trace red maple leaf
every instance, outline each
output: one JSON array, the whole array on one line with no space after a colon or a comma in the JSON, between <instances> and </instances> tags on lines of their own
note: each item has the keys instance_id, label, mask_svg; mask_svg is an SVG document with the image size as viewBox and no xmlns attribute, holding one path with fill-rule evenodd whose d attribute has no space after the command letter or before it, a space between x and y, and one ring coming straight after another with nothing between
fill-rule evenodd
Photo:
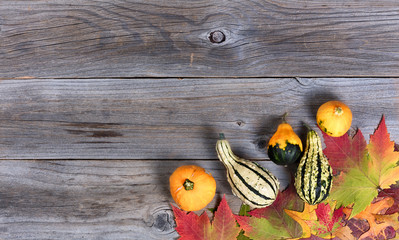
<instances>
[{"instance_id":1,"label":"red maple leaf","mask_svg":"<svg viewBox=\"0 0 399 240\"><path fill-rule=\"evenodd\" d=\"M328 135L323 132L323 136L326 147L322 152L326 155L333 170L333 174L335 175L342 171L346 173L351 168L353 168L353 164L352 166L348 164L349 161L361 164L365 154L367 154L367 144L365 139L362 133L359 129L352 139L346 134L340 137L332 137Z\"/></svg>"},{"instance_id":2,"label":"red maple leaf","mask_svg":"<svg viewBox=\"0 0 399 240\"><path fill-rule=\"evenodd\" d=\"M199 216L192 212L188 213L172 205L173 210L175 217L177 226L175 228L181 237L180 236L180 240L229 240L236 239L241 229L237 226L236 222L235 217L227 203L224 196L214 215L214 219L211 225L209 218L205 212Z\"/></svg>"},{"instance_id":3,"label":"red maple leaf","mask_svg":"<svg viewBox=\"0 0 399 240\"><path fill-rule=\"evenodd\" d=\"M329 204L319 203L315 211L319 222L326 228L326 231L332 233L334 229L334 228L338 226L336 224L341 222L343 215L344 215L342 206L339 208L334 210L332 214L331 215L332 210Z\"/></svg>"}]
</instances>

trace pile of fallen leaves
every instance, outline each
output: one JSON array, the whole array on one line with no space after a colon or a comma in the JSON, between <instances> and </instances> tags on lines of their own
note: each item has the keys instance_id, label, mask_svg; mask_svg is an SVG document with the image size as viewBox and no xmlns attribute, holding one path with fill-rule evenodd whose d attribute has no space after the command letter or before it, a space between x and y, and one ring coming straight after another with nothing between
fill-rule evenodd
<instances>
[{"instance_id":1,"label":"pile of fallen leaves","mask_svg":"<svg viewBox=\"0 0 399 240\"><path fill-rule=\"evenodd\" d=\"M180 235L182 240L229 240L236 239L243 240L248 239L257 240L280 239L336 239L347 240L362 239L366 240L377 239L399 239L399 175L399 152L395 152L395 145L390 139L385 123L384 116L378 127L370 137L369 145L359 129L354 136L346 135L336 138L323 134L326 147L323 151L328 158L334 172L333 188L328 200L317 205L309 205L300 200L292 184L285 190L279 194L276 200L271 206L250 211L247 206L243 205L238 216L233 214L224 197L215 212L212 224L206 212L199 216L192 212L188 213L173 206L177 226L176 230Z\"/></svg>"}]
</instances>

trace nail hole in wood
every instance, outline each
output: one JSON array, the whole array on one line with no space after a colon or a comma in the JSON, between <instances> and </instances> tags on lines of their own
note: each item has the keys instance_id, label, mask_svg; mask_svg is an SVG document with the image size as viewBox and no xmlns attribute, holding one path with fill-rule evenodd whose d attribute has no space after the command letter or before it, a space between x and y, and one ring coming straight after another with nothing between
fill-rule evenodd
<instances>
[{"instance_id":1,"label":"nail hole in wood","mask_svg":"<svg viewBox=\"0 0 399 240\"><path fill-rule=\"evenodd\" d=\"M218 30L216 31L211 32L209 36L209 40L213 43L215 43L219 44L225 41L226 39L226 38L225 34L221 31Z\"/></svg>"},{"instance_id":2,"label":"nail hole in wood","mask_svg":"<svg viewBox=\"0 0 399 240\"><path fill-rule=\"evenodd\" d=\"M241 127L245 125L245 122L241 120L237 120L236 123L239 127Z\"/></svg>"}]
</instances>

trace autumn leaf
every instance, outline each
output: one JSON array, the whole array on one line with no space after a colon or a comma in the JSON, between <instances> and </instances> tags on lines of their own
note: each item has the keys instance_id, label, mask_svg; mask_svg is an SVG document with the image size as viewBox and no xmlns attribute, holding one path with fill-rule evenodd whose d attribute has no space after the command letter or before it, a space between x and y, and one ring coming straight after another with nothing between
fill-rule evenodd
<instances>
[{"instance_id":1,"label":"autumn leaf","mask_svg":"<svg viewBox=\"0 0 399 240\"><path fill-rule=\"evenodd\" d=\"M341 172L347 173L355 166L361 166L364 159L367 154L367 144L361 131L359 129L353 138L346 134L340 137L332 137L328 135L323 132L323 137L326 148L322 151L326 155L333 170L333 174L336 175Z\"/></svg>"},{"instance_id":2,"label":"autumn leaf","mask_svg":"<svg viewBox=\"0 0 399 240\"><path fill-rule=\"evenodd\" d=\"M387 210L385 214L388 215L392 214L397 213L399 212L399 185L393 185L388 189L384 189L379 193L378 197L392 197L394 200L394 204Z\"/></svg>"},{"instance_id":3,"label":"autumn leaf","mask_svg":"<svg viewBox=\"0 0 399 240\"><path fill-rule=\"evenodd\" d=\"M312 235L308 238L302 238L299 240L323 240L325 239L314 235ZM333 240L341 240L343 239L335 238L330 239Z\"/></svg>"},{"instance_id":4,"label":"autumn leaf","mask_svg":"<svg viewBox=\"0 0 399 240\"><path fill-rule=\"evenodd\" d=\"M352 218L346 224L346 226L339 228L335 233L335 235L339 238L337 239L344 240L357 240L358 238L359 237L355 237L355 233L353 232L351 227L348 226L356 219ZM367 231L368 228L364 230L361 232ZM364 220L363 222L360 223L364 223ZM367 228L368 226L368 225L366 226ZM360 226L363 227L365 227L364 226ZM365 223L364 225L366 225Z\"/></svg>"},{"instance_id":5,"label":"autumn leaf","mask_svg":"<svg viewBox=\"0 0 399 240\"><path fill-rule=\"evenodd\" d=\"M326 146L323 152L329 160L334 172L340 175L334 177L334 182L330 197L337 201L338 206L348 206L353 204L353 208L350 218L358 214L369 206L381 189L388 188L392 184L399 180L399 168L397 165L399 158L399 152L394 152L394 143L390 141L386 126L384 117L382 117L378 127L370 138L370 142L367 146L360 129L353 138L346 135L336 138L323 134Z\"/></svg>"},{"instance_id":6,"label":"autumn leaf","mask_svg":"<svg viewBox=\"0 0 399 240\"><path fill-rule=\"evenodd\" d=\"M209 218L205 212L199 216L192 212L188 213L172 205L172 206L176 221L176 230L180 236L180 240L229 240L236 239L241 229L237 225L235 218L231 210L226 201L225 196L223 198L214 214L214 219L211 225Z\"/></svg>"},{"instance_id":7,"label":"autumn leaf","mask_svg":"<svg viewBox=\"0 0 399 240\"><path fill-rule=\"evenodd\" d=\"M343 208L335 209L335 204L329 204L321 203L317 205L310 205L305 203L304 211L300 212L289 210L285 210L287 214L300 224L303 232L301 238L309 238L312 236L316 236L320 238L327 239L331 239L335 238L334 233L338 228L342 226L341 222L343 215Z\"/></svg>"},{"instance_id":8,"label":"autumn leaf","mask_svg":"<svg viewBox=\"0 0 399 240\"><path fill-rule=\"evenodd\" d=\"M243 203L241 206L239 213L239 216L249 216L247 217L251 216L247 213L250 211L250 206ZM237 240L251 240L250 238L244 235L244 230L241 230L237 238Z\"/></svg>"},{"instance_id":9,"label":"autumn leaf","mask_svg":"<svg viewBox=\"0 0 399 240\"><path fill-rule=\"evenodd\" d=\"M297 238L301 236L301 228L297 222L296 222L284 212L284 208L299 211L303 209L303 201L299 199L293 186L291 183L290 186L284 191L279 193L273 204L267 207L253 210L248 213L252 216L251 217L245 216L236 216L237 221L242 229L245 231L245 235L254 240L281 239L286 239Z\"/></svg>"},{"instance_id":10,"label":"autumn leaf","mask_svg":"<svg viewBox=\"0 0 399 240\"><path fill-rule=\"evenodd\" d=\"M209 227L210 224L208 224L209 220L206 214L204 212L201 216L201 217L192 212L187 213L172 205L172 207L177 225L175 229L180 235L181 236L180 240L201 239L205 239L205 233L204 229ZM202 225L199 225L201 221Z\"/></svg>"},{"instance_id":11,"label":"autumn leaf","mask_svg":"<svg viewBox=\"0 0 399 240\"><path fill-rule=\"evenodd\" d=\"M399 223L398 221L399 213L387 215L387 211L394 203L394 199L391 197L387 197L383 198L377 198L375 202L374 202L363 211L356 215L348 221L346 228L351 230L353 238L348 237L343 239L347 240L358 239L390 239L395 238L396 232L399 228Z\"/></svg>"},{"instance_id":12,"label":"autumn leaf","mask_svg":"<svg viewBox=\"0 0 399 240\"><path fill-rule=\"evenodd\" d=\"M347 135L338 138L334 138L324 134L324 138L326 147L323 151L329 160L329 162L335 173L339 173L339 175L334 177L333 182L333 187L330 194L330 198L336 200L338 206L348 206L354 203L353 209L352 213L355 215L366 208L378 194L378 188L368 177L370 169L367 167L370 160L367 149L367 145L362 133L359 129L353 139Z\"/></svg>"},{"instance_id":13,"label":"autumn leaf","mask_svg":"<svg viewBox=\"0 0 399 240\"><path fill-rule=\"evenodd\" d=\"M343 212L343 208L341 207L337 209L335 209L336 204L331 204L319 203L315 211L320 225L318 229L320 235L321 231L322 231L329 235L332 236L337 228L342 226L342 219L344 215Z\"/></svg>"},{"instance_id":14,"label":"autumn leaf","mask_svg":"<svg viewBox=\"0 0 399 240\"><path fill-rule=\"evenodd\" d=\"M398 165L399 157L399 152L395 152L395 145L393 141L390 141L390 136L387 130L384 117L383 117L377 129L374 134L370 136L370 142L368 146L368 150L372 160L368 165L369 169L374 170L370 172L369 176L374 183L378 185L381 189L385 189L396 183L399 179L399 169Z\"/></svg>"},{"instance_id":15,"label":"autumn leaf","mask_svg":"<svg viewBox=\"0 0 399 240\"><path fill-rule=\"evenodd\" d=\"M305 203L303 211L301 212L290 210L285 209L285 212L292 218L297 222L298 222L302 229L302 233L301 238L307 238L311 237L311 229L309 225L309 223L314 222L312 221L317 221L317 217L315 213L316 205L310 205L306 203Z\"/></svg>"}]
</instances>

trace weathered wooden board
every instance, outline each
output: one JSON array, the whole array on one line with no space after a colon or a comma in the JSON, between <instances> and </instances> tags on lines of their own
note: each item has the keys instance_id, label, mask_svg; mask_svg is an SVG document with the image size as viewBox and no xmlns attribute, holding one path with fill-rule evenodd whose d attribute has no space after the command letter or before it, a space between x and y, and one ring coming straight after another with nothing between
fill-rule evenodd
<instances>
[{"instance_id":1,"label":"weathered wooden board","mask_svg":"<svg viewBox=\"0 0 399 240\"><path fill-rule=\"evenodd\" d=\"M0 5L0 78L10 78L31 76L41 78L76 77L80 78L97 77L166 77L255 76L260 77L283 76L329 76L399 76L399 2L395 0L345 0L334 1L326 0L309 1L289 0L244 1L212 0L190 1L175 0L171 1L145 0L128 1L88 0L54 1L41 0L31 1L1 0ZM215 31L220 34L215 34L212 42L209 37ZM213 42L225 39L221 44Z\"/></svg>"},{"instance_id":2,"label":"weathered wooden board","mask_svg":"<svg viewBox=\"0 0 399 240\"><path fill-rule=\"evenodd\" d=\"M56 239L149 239L175 239L178 235L174 230L175 224L170 205L173 201L169 192L169 176L179 165L194 164L204 167L213 175L217 182L217 192L215 197L208 207L215 207L225 193L233 212L237 214L241 203L236 197L231 194L231 190L226 180L224 166L218 161L76 161L0 161L0 239L26 240L31 239L51 240ZM269 162L259 163L276 173L283 185L289 181L285 176L281 168Z\"/></svg>"},{"instance_id":3,"label":"weathered wooden board","mask_svg":"<svg viewBox=\"0 0 399 240\"><path fill-rule=\"evenodd\" d=\"M213 159L217 158L214 148L219 132L224 132L238 155L253 159L268 158L263 148L280 123L280 118L285 112L289 112L288 120L303 140L306 129L302 123L315 124L316 109L326 101L336 99L343 101L351 107L354 115L353 128L361 128L366 137L374 131L381 118L382 114L386 115L387 126L393 140L399 140L399 79L377 78L297 78L261 78L239 79L198 78L194 79L69 79L47 80L41 79L0 81L0 159Z\"/></svg>"}]
</instances>

